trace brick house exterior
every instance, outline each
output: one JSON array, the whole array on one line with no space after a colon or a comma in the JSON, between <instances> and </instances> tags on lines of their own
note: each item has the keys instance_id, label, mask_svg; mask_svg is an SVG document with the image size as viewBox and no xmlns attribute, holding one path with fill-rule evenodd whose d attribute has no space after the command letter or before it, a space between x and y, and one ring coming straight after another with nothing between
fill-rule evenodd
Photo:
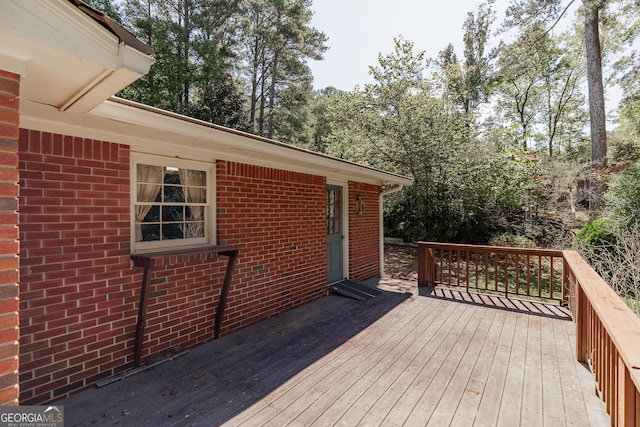
<instances>
[{"instance_id":1,"label":"brick house exterior","mask_svg":"<svg viewBox=\"0 0 640 427\"><path fill-rule=\"evenodd\" d=\"M18 318L18 278L19 259L17 202L18 188L18 131L20 106L19 99L20 75L0 69L0 405L16 405L18 401L18 341L19 337Z\"/></svg>"},{"instance_id":2,"label":"brick house exterior","mask_svg":"<svg viewBox=\"0 0 640 427\"><path fill-rule=\"evenodd\" d=\"M154 244L154 251L180 248L181 240L145 241L140 204L157 202L140 200L141 187L147 185L140 166L162 164L166 174L196 172L207 179L192 186L207 192L200 209L189 204L190 221L200 218L206 230L192 238L203 246L226 245L239 249L220 333L225 334L327 295L327 185L342 187L344 254L343 276L357 281L381 275L381 207L384 187L410 185L410 179L111 97L110 96L146 72L153 61L147 50L117 31L109 31L83 12L78 0L38 0L24 4L17 0L0 3L0 40L12 41L0 56L0 322L0 404L42 404L56 400L132 368L143 270L132 265L131 254L144 252L146 243ZM153 269L141 353L142 360L165 352L191 348L213 339L213 325L227 263L225 257L209 254L173 256ZM50 42L46 32L30 34L28 20L49 14L51 27L70 36ZM100 43L89 40L85 44L68 22L78 22L80 35L92 30ZM106 69L104 81L95 84L96 67ZM61 82L54 90L43 90L55 76ZM97 57L95 46L116 46ZM78 77L69 82L62 78L71 69ZM181 174L182 193L192 196ZM11 13L21 24L2 20ZM90 86L75 87L84 80L92 82ZM115 50L121 59L111 62ZM162 192L176 184L165 183Z\"/></svg>"}]
</instances>

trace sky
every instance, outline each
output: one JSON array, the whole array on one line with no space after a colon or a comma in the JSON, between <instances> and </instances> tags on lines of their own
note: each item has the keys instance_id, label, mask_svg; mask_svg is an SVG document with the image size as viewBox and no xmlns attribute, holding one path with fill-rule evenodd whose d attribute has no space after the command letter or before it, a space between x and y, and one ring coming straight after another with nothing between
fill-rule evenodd
<instances>
[{"instance_id":1,"label":"sky","mask_svg":"<svg viewBox=\"0 0 640 427\"><path fill-rule=\"evenodd\" d=\"M468 13L474 11L482 4L483 0L313 0L312 9L314 13L310 24L328 37L327 50L322 61L308 61L314 78L314 89L321 89L332 86L340 90L351 91L357 85L361 87L374 81L369 74L369 66L378 66L378 54L388 55L393 52L393 39L399 36L414 43L414 52L426 51L426 58L434 59L451 42L459 59L463 57L463 25ZM606 87L606 109L610 128L613 123L622 94L619 87ZM496 18L491 29L493 34L504 19L510 0L496 0L493 7L496 12ZM569 14L559 24L560 28L569 24L574 18L575 9L570 9ZM491 36L490 44L496 45L500 37ZM634 48L640 48L640 39Z\"/></svg>"},{"instance_id":2,"label":"sky","mask_svg":"<svg viewBox=\"0 0 640 427\"><path fill-rule=\"evenodd\" d=\"M414 42L414 52L425 51L427 58L435 58L449 43L453 43L458 57L462 57L463 41L463 25L468 13L474 10L483 2L476 0L314 0L311 8L314 12L311 24L329 38L327 44L329 48L325 53L323 61L310 61L309 65L314 77L314 88L319 90L331 85L341 90L350 91L357 85L361 87L372 80L368 73L369 67L377 65L378 53L385 55L392 53L394 37L401 36L405 39ZM497 0L494 8L497 12L496 28L503 16L510 0Z\"/></svg>"}]
</instances>

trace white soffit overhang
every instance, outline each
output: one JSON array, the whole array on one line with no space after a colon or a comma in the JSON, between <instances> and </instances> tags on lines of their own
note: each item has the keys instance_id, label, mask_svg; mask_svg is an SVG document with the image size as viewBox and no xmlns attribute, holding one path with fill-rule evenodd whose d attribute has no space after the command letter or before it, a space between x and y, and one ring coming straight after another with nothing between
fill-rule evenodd
<instances>
[{"instance_id":1,"label":"white soffit overhang","mask_svg":"<svg viewBox=\"0 0 640 427\"><path fill-rule=\"evenodd\" d=\"M40 104L29 102L21 105L21 126L31 129L108 141L129 145L133 151L204 161L224 160L318 175L341 181L356 181L378 185L391 184L412 185L412 179L308 150L209 123L133 102L112 97L98 106L89 113L62 112Z\"/></svg>"},{"instance_id":2,"label":"white soffit overhang","mask_svg":"<svg viewBox=\"0 0 640 427\"><path fill-rule=\"evenodd\" d=\"M121 41L118 37L67 0L0 0L0 68L21 74L20 99L55 107L60 110L81 112L89 110L148 72L155 59Z\"/></svg>"}]
</instances>

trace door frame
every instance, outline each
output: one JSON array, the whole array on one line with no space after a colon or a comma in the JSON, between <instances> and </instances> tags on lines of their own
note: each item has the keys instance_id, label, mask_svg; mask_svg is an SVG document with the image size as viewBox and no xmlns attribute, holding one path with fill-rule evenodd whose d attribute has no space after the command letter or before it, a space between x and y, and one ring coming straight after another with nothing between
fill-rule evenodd
<instances>
[{"instance_id":1,"label":"door frame","mask_svg":"<svg viewBox=\"0 0 640 427\"><path fill-rule=\"evenodd\" d=\"M326 191L328 186L339 186L342 190L341 205L342 203L342 212L341 210L343 228L342 251L343 256L342 265L343 272L341 277L348 278L349 276L349 233L350 229L349 224L349 214L348 193L349 187L347 182L343 181L330 180L328 179L325 184L325 200L326 198ZM327 266L328 264L328 253L327 255Z\"/></svg>"}]
</instances>

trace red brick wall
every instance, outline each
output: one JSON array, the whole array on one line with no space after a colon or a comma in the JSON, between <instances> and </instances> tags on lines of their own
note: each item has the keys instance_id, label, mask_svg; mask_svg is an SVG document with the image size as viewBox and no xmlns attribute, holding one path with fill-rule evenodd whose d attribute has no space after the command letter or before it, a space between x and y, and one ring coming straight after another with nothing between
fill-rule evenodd
<instances>
[{"instance_id":1,"label":"red brick wall","mask_svg":"<svg viewBox=\"0 0 640 427\"><path fill-rule=\"evenodd\" d=\"M20 130L20 174L21 304L20 317L21 327L20 368L21 402L30 404L47 402L115 373L131 360L131 348L135 324L137 287L129 263L129 152L126 146L97 141L25 130Z\"/></svg>"},{"instance_id":2,"label":"red brick wall","mask_svg":"<svg viewBox=\"0 0 640 427\"><path fill-rule=\"evenodd\" d=\"M142 269L130 267L130 153L129 146L26 130L20 130L20 165L21 311L20 381L22 404L40 404L58 399L131 367L134 355L134 340ZM326 294L325 179L321 177L218 161L217 184L217 230L219 243L241 246L222 327L224 334ZM194 256L177 265L156 267L152 279L142 358L175 347L188 348L212 339L214 315L226 263L226 257L210 259Z\"/></svg>"},{"instance_id":3,"label":"red brick wall","mask_svg":"<svg viewBox=\"0 0 640 427\"><path fill-rule=\"evenodd\" d=\"M259 321L326 294L326 183L324 177L228 162L218 162L217 195L217 231L219 244L239 245L241 249L222 329L223 333Z\"/></svg>"},{"instance_id":4,"label":"red brick wall","mask_svg":"<svg viewBox=\"0 0 640 427\"><path fill-rule=\"evenodd\" d=\"M18 225L17 204L18 186L18 153L19 97L19 75L0 70L0 405L17 405L19 392L18 383L18 341L19 337L18 316L18 285L19 277L18 272L19 262Z\"/></svg>"},{"instance_id":5,"label":"red brick wall","mask_svg":"<svg viewBox=\"0 0 640 427\"><path fill-rule=\"evenodd\" d=\"M380 186L353 182L349 182L349 271L351 280L363 280L373 277L380 277L380 255L379 226L379 200ZM358 195L364 203L364 212L360 214L356 213L355 205Z\"/></svg>"}]
</instances>

